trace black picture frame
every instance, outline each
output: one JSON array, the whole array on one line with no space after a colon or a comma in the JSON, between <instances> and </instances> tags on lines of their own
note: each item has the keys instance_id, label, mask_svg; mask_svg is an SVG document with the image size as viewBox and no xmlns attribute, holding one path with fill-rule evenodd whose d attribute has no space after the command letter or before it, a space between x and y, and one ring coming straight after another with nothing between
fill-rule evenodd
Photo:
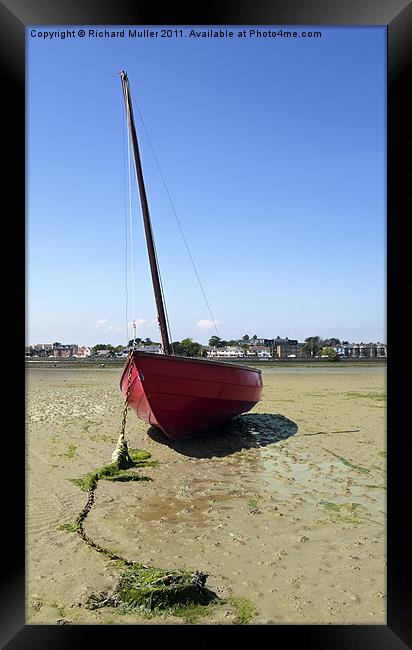
<instances>
[{"instance_id":1,"label":"black picture frame","mask_svg":"<svg viewBox=\"0 0 412 650\"><path fill-rule=\"evenodd\" d=\"M156 10L147 5L126 0L99 1L41 0L3 0L0 4L0 42L3 88L3 156L6 166L3 198L10 197L9 217L2 225L3 242L8 242L13 251L13 263L7 262L3 275L3 301L13 306L13 338L24 339L25 275L24 231L25 227L25 27L31 25L116 25L250 25L384 25L387 30L388 56L387 132L388 280L399 279L404 258L391 258L390 250L403 238L402 211L406 214L409 168L407 164L410 145L409 115L411 111L408 87L407 64L412 58L412 4L407 0L294 0L243 2L224 2L215 7L185 8L184 12L174 5ZM24 363L13 359L7 384L10 396L16 396L10 407L8 398L3 400L5 410L11 411L13 425L5 430L3 453L13 460L13 475L3 482L2 517L3 559L0 586L0 644L10 650L25 648L76 648L93 642L95 635L103 632L106 644L119 643L119 638L137 643L141 642L142 625L137 634L134 626L77 626L25 625L25 574L24 515L25 509L24 468L21 461L25 454L24 431L25 394ZM309 648L386 650L411 647L412 618L408 534L403 534L400 504L407 488L408 462L403 446L404 441L394 414L401 412L408 399L398 380L396 365L390 358L388 366L388 513L389 521L387 537L388 567L388 588L387 625L333 625L323 626L289 625L270 626L270 644L285 641L293 646L301 641ZM204 646L216 637L216 626L145 626L151 643L159 641L172 647L186 637L189 642ZM395 355L397 319L395 299L389 290L387 300L389 356ZM246 626L241 630L246 642L254 635L265 632L265 626ZM225 631L234 634L233 626L228 626Z\"/></svg>"}]
</instances>

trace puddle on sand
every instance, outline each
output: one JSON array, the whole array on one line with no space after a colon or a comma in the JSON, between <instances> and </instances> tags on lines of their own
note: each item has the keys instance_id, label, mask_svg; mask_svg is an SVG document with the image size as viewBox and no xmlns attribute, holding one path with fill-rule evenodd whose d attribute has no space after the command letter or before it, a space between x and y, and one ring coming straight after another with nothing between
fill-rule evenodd
<instances>
[{"instance_id":1,"label":"puddle on sand","mask_svg":"<svg viewBox=\"0 0 412 650\"><path fill-rule=\"evenodd\" d=\"M303 463L297 463L287 459L273 458L268 450L262 450L262 464L261 475L263 482L268 486L269 491L277 493L280 502L300 497L312 505L316 505L323 501L342 503L356 503L364 507L370 515L382 514L385 509L386 495L383 488L373 489L366 487L371 482L369 477L355 475L354 471L334 461L323 461L314 466Z\"/></svg>"},{"instance_id":2,"label":"puddle on sand","mask_svg":"<svg viewBox=\"0 0 412 650\"><path fill-rule=\"evenodd\" d=\"M256 484L255 478L261 464L258 450L251 450L247 458L243 455L232 455L226 459L209 460L207 464L193 461L190 464L184 461L175 467L174 474L169 483L167 490L161 489L152 484L146 486L141 496L136 514L139 520L146 523L155 523L161 520L167 524L194 524L199 527L210 526L211 520L221 512L239 509L239 503L244 501L250 493L254 492ZM207 469L207 476L201 474Z\"/></svg>"},{"instance_id":3,"label":"puddle on sand","mask_svg":"<svg viewBox=\"0 0 412 650\"><path fill-rule=\"evenodd\" d=\"M233 496L214 493L209 496L202 496L192 497L188 500L175 500L166 504L163 501L147 502L139 514L139 520L146 523L150 522L163 521L170 524L183 523L193 523L199 526L205 525L208 512L211 509L221 510L230 508L228 501L235 501Z\"/></svg>"}]
</instances>

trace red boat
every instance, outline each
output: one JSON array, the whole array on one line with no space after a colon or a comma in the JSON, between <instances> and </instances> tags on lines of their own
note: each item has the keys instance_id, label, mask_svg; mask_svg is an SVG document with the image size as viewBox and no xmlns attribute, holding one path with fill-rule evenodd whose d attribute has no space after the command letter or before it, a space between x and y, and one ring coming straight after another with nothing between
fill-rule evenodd
<instances>
[{"instance_id":1,"label":"red boat","mask_svg":"<svg viewBox=\"0 0 412 650\"><path fill-rule=\"evenodd\" d=\"M139 417L149 424L162 430L169 438L176 439L188 438L226 421L232 417L248 411L261 399L262 383L260 370L227 363L135 351L126 365L120 383L122 392L126 395L128 383L129 363L132 363L129 397L129 404Z\"/></svg>"},{"instance_id":2,"label":"red boat","mask_svg":"<svg viewBox=\"0 0 412 650\"><path fill-rule=\"evenodd\" d=\"M127 362L120 381L120 387L127 402L141 419L160 429L171 439L187 438L226 421L236 415L249 411L261 398L262 382L260 370L227 363L175 356L170 342L165 308L141 164L127 75L123 70L120 74L126 113L132 145L150 268L162 342L163 354L154 354L133 350Z\"/></svg>"}]
</instances>

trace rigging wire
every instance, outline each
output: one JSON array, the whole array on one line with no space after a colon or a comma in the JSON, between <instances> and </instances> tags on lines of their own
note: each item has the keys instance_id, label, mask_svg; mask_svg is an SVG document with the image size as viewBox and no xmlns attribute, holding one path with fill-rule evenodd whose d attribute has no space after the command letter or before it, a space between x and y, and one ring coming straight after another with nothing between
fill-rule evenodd
<instances>
[{"instance_id":1,"label":"rigging wire","mask_svg":"<svg viewBox=\"0 0 412 650\"><path fill-rule=\"evenodd\" d=\"M202 293L210 316L218 337L220 338L219 332L208 301L199 276L185 236L173 202L169 191L166 182L156 155L147 129L141 112L139 106L134 97L132 90L131 89L131 94L143 125L155 161L158 169L170 203L184 242L188 254Z\"/></svg>"},{"instance_id":2,"label":"rigging wire","mask_svg":"<svg viewBox=\"0 0 412 650\"><path fill-rule=\"evenodd\" d=\"M125 234L125 319L126 329L127 345L129 341L128 307L128 234L127 211L126 186L126 128L127 126L125 116L123 122L123 178L124 212Z\"/></svg>"},{"instance_id":3,"label":"rigging wire","mask_svg":"<svg viewBox=\"0 0 412 650\"><path fill-rule=\"evenodd\" d=\"M172 350L172 354L174 354L174 350L173 341L170 324L167 310L163 287L160 270L158 262L157 253L155 242L153 244L155 259L158 270L160 289L163 302L164 308L169 339L169 343Z\"/></svg>"}]
</instances>

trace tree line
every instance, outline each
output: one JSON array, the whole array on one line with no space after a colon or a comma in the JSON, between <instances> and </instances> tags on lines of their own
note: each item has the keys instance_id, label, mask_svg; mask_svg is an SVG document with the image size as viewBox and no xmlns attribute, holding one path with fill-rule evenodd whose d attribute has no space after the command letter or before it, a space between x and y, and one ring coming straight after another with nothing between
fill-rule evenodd
<instances>
[{"instance_id":1,"label":"tree line","mask_svg":"<svg viewBox=\"0 0 412 650\"><path fill-rule=\"evenodd\" d=\"M317 357L321 351L332 360L339 360L339 355L334 349L337 345L344 344L348 344L348 341L341 341L337 338L328 338L324 339L318 335L306 338L302 348L302 356ZM171 343L175 355L188 357L206 357L206 351L205 346L195 341L191 338L186 338L181 341L175 341ZM256 334L252 336L246 334L239 340L225 340L215 335L209 339L208 346L215 348L224 348L228 346L239 346L246 351L256 342L258 338ZM124 350L124 346L120 345L116 346L109 344L97 344L91 348L94 353L104 349L113 354L120 352ZM149 338L142 339L136 337L136 345L141 346L160 345ZM128 343L129 348L133 345L134 341L132 338Z\"/></svg>"},{"instance_id":2,"label":"tree line","mask_svg":"<svg viewBox=\"0 0 412 650\"><path fill-rule=\"evenodd\" d=\"M325 339L324 339L318 335L316 336L307 337L302 347L302 354L305 356L316 357L322 351L329 358L336 360L340 357L334 348L341 343L340 339L334 337ZM209 339L209 346L217 348L223 348L229 346L239 346L246 350L257 341L258 337L254 334L251 338L247 333L239 340L234 340L226 341L215 335ZM343 341L342 344L348 344L348 341Z\"/></svg>"}]
</instances>

